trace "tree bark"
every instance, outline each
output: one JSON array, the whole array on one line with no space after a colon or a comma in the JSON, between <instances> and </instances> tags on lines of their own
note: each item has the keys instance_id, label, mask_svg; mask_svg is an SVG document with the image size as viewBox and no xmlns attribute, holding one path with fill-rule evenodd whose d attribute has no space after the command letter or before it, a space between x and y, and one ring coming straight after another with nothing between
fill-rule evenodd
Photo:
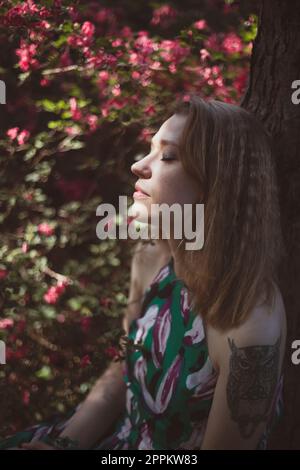
<instances>
[{"instance_id":1,"label":"tree bark","mask_svg":"<svg viewBox=\"0 0 300 470\"><path fill-rule=\"evenodd\" d=\"M275 449L300 449L300 366L293 365L291 359L293 340L300 339L300 160L299 156L300 146L300 104L293 104L291 97L293 92L292 82L300 79L300 2L291 2L287 0L261 0L260 6L258 32L253 47L248 88L241 102L241 106L252 112L258 117L272 137L279 181L281 215L283 234L287 252L287 259L282 264L280 271L280 286L286 309L288 326L286 352L284 367L285 380L284 385L284 397L285 417L270 441L269 447Z\"/></svg>"}]
</instances>

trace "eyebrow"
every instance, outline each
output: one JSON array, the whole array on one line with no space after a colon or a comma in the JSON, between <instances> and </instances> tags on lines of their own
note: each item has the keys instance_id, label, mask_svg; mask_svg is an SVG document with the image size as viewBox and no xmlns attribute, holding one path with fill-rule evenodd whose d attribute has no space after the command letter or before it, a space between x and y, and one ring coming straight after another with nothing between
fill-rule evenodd
<instances>
[{"instance_id":1,"label":"eyebrow","mask_svg":"<svg viewBox=\"0 0 300 470\"><path fill-rule=\"evenodd\" d=\"M171 145L179 147L179 146L176 142L164 139L161 139L160 141L160 145L162 146ZM152 137L151 141L151 145L155 144Z\"/></svg>"}]
</instances>

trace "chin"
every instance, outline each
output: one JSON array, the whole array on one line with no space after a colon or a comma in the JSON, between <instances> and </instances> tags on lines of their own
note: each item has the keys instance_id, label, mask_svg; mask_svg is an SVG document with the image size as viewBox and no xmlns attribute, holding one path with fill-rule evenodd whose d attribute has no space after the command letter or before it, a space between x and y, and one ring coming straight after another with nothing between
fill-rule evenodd
<instances>
[{"instance_id":1,"label":"chin","mask_svg":"<svg viewBox=\"0 0 300 470\"><path fill-rule=\"evenodd\" d=\"M144 203L139 201L135 201L130 207L128 211L128 215L134 217L136 221L144 223L149 223L150 215L150 214L147 207Z\"/></svg>"}]
</instances>

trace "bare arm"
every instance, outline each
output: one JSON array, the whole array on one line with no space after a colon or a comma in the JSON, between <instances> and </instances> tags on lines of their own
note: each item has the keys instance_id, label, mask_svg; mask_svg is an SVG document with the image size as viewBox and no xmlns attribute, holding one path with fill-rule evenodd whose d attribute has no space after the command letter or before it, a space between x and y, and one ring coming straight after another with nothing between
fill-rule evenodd
<instances>
[{"instance_id":1,"label":"bare arm","mask_svg":"<svg viewBox=\"0 0 300 470\"><path fill-rule=\"evenodd\" d=\"M95 442L105 436L120 414L125 409L126 385L122 376L122 364L118 363L112 363L97 381L88 395L77 411L72 417L63 431L60 436L67 436L72 439L79 441L79 447L83 449L91 448Z\"/></svg>"},{"instance_id":2,"label":"bare arm","mask_svg":"<svg viewBox=\"0 0 300 470\"><path fill-rule=\"evenodd\" d=\"M97 381L86 398L77 411L72 417L60 437L67 436L72 439L78 440L80 448L89 448L108 433L118 418L121 412L125 409L126 401L126 385L123 378L123 372L124 360L120 363L111 363L103 374ZM143 291L141 274L139 270L139 257L136 253L139 247L138 243L133 257L131 267L131 275L128 301L128 305L124 313L123 326L127 334L130 321L139 315L141 306L141 302Z\"/></svg>"},{"instance_id":3,"label":"bare arm","mask_svg":"<svg viewBox=\"0 0 300 470\"><path fill-rule=\"evenodd\" d=\"M275 411L275 403L279 396L280 390L280 375L286 335L283 321L275 310L270 317L263 307L258 307L253 315L246 323L226 333L217 332L215 340L216 359L219 369L219 374L205 434L201 450L236 449L255 449L265 430L268 421Z\"/></svg>"}]
</instances>

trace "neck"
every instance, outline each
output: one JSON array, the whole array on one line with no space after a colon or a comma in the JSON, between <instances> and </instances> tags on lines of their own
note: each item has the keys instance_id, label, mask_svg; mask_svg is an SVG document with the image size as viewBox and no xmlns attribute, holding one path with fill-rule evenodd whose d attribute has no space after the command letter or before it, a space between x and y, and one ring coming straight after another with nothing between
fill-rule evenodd
<instances>
[{"instance_id":1,"label":"neck","mask_svg":"<svg viewBox=\"0 0 300 470\"><path fill-rule=\"evenodd\" d=\"M174 239L166 239L160 238L155 240L156 245L160 248L160 250L164 256L168 259L172 256L174 261L173 266L176 276L180 276L180 272L179 265L180 265L179 254L177 248L180 242L180 240Z\"/></svg>"}]
</instances>

